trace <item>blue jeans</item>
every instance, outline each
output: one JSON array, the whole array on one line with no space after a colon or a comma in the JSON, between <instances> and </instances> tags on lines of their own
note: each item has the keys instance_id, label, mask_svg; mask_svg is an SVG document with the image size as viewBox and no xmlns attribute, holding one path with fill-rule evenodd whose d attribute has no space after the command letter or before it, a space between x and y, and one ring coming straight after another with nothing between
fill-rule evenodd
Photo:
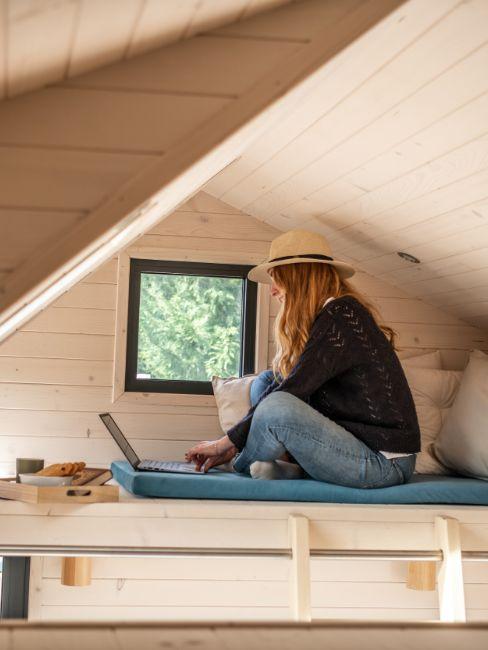
<instances>
[{"instance_id":1,"label":"blue jeans","mask_svg":"<svg viewBox=\"0 0 488 650\"><path fill-rule=\"evenodd\" d=\"M358 488L379 488L405 483L411 478L415 467L415 455L391 459L387 459L380 453L375 452L343 427L328 418L297 397L283 391L274 391L259 403L254 413L246 445L234 461L234 467L237 472L249 473L249 467L255 461L274 461L288 451L311 478L329 483ZM265 371L258 376L251 385L251 404L256 404L261 394L272 381L272 371Z\"/></svg>"}]
</instances>

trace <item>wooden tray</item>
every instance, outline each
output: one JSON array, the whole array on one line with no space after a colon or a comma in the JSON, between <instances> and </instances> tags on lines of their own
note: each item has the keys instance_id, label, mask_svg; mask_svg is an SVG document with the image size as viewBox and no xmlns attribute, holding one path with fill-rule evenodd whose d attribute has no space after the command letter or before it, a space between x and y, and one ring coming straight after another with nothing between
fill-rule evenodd
<instances>
[{"instance_id":1,"label":"wooden tray","mask_svg":"<svg viewBox=\"0 0 488 650\"><path fill-rule=\"evenodd\" d=\"M0 479L0 498L23 501L29 503L86 503L117 502L119 499L119 486L97 485L88 484L50 487L42 487L16 483L14 478Z\"/></svg>"}]
</instances>

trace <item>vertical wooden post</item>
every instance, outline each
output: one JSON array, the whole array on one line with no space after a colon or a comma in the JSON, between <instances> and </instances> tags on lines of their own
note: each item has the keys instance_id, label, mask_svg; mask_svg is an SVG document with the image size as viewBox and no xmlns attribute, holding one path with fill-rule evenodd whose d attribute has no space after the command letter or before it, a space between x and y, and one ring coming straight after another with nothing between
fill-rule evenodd
<instances>
[{"instance_id":1,"label":"vertical wooden post","mask_svg":"<svg viewBox=\"0 0 488 650\"><path fill-rule=\"evenodd\" d=\"M436 561L412 561L408 562L406 586L410 589L419 590L434 591L436 587Z\"/></svg>"},{"instance_id":2,"label":"vertical wooden post","mask_svg":"<svg viewBox=\"0 0 488 650\"><path fill-rule=\"evenodd\" d=\"M87 586L91 584L92 557L64 557L62 561L61 584L68 586Z\"/></svg>"},{"instance_id":3,"label":"vertical wooden post","mask_svg":"<svg viewBox=\"0 0 488 650\"><path fill-rule=\"evenodd\" d=\"M311 590L310 567L309 520L305 517L300 515L291 515L288 520L290 545L292 553L292 562L290 580L290 605L293 619L297 621L306 622L311 621Z\"/></svg>"},{"instance_id":4,"label":"vertical wooden post","mask_svg":"<svg viewBox=\"0 0 488 650\"><path fill-rule=\"evenodd\" d=\"M444 622L465 622L466 618L462 564L461 545L459 523L456 519L447 517L437 516L435 522L436 541L443 553L443 557L438 577L438 589L440 620Z\"/></svg>"}]
</instances>

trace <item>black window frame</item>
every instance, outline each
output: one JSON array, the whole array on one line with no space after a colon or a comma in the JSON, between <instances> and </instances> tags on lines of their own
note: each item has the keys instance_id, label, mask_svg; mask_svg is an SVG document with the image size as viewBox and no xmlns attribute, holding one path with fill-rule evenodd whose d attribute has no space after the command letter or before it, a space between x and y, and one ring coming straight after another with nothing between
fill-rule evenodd
<instances>
[{"instance_id":1,"label":"black window frame","mask_svg":"<svg viewBox=\"0 0 488 650\"><path fill-rule=\"evenodd\" d=\"M137 379L137 364L140 294L141 273L152 273L205 276L242 279L242 307L241 352L239 376L254 373L255 365L257 300L257 283L247 280L247 275L252 266L243 265L178 261L171 261L131 258L130 265L125 380L125 392L131 392L191 394L196 395L213 395L211 381L170 380L154 379Z\"/></svg>"}]
</instances>

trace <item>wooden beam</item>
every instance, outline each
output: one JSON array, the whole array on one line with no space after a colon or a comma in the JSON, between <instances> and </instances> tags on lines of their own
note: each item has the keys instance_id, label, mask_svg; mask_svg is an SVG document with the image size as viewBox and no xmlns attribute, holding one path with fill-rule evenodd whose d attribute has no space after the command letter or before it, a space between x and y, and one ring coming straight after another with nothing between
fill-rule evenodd
<instances>
[{"instance_id":1,"label":"wooden beam","mask_svg":"<svg viewBox=\"0 0 488 650\"><path fill-rule=\"evenodd\" d=\"M215 175L234 160L274 122L293 108L305 94L315 87L327 72L327 63L339 52L401 4L404 0L365 0L333 27L327 26L273 70L262 78L246 92L174 145L155 161L141 171L62 239L41 250L14 273L6 278L0 304L0 342L62 293L102 263L128 245L173 211ZM34 94L32 98L33 116L36 104Z\"/></svg>"},{"instance_id":2,"label":"wooden beam","mask_svg":"<svg viewBox=\"0 0 488 650\"><path fill-rule=\"evenodd\" d=\"M311 622L311 588L310 565L309 521L306 517L298 515L291 515L288 520L290 544L292 552L292 564L290 576L290 605L293 619L297 621L306 622Z\"/></svg>"},{"instance_id":3,"label":"wooden beam","mask_svg":"<svg viewBox=\"0 0 488 650\"><path fill-rule=\"evenodd\" d=\"M466 622L466 617L460 534L459 523L455 518L436 516L435 521L435 528L437 544L443 552L443 560L441 564L438 579L438 590L440 621L445 622Z\"/></svg>"}]
</instances>

